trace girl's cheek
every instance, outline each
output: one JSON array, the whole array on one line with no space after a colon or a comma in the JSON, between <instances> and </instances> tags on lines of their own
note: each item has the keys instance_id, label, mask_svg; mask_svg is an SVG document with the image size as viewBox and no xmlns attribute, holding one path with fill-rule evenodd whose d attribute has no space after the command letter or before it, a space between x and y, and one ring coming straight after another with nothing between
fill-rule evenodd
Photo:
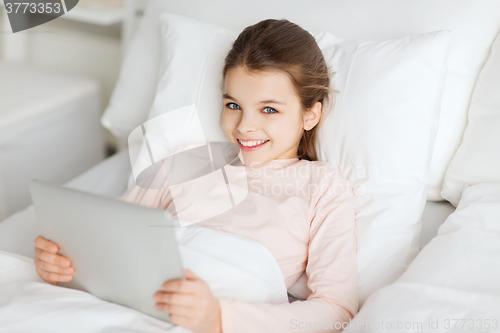
<instances>
[{"instance_id":1,"label":"girl's cheek","mask_svg":"<svg viewBox=\"0 0 500 333\"><path fill-rule=\"evenodd\" d=\"M227 131L231 130L235 127L237 122L237 118L235 116L225 115L223 116L222 125L224 130Z\"/></svg>"}]
</instances>

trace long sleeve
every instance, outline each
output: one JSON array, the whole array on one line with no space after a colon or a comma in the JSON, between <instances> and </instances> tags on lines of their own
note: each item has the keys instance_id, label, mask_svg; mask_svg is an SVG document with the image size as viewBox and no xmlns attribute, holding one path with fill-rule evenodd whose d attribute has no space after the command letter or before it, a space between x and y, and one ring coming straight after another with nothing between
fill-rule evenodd
<instances>
[{"instance_id":1,"label":"long sleeve","mask_svg":"<svg viewBox=\"0 0 500 333\"><path fill-rule=\"evenodd\" d=\"M275 304L265 303L250 303L234 299L220 299L222 329L222 333L287 332L329 332L342 331L342 322L348 322L358 311L358 281L357 250L355 234L355 220L353 192L349 182L341 173L334 176L323 177L316 199L311 204L311 214L307 265L306 272L308 278L307 285L311 292L307 300Z\"/></svg>"},{"instance_id":2,"label":"long sleeve","mask_svg":"<svg viewBox=\"0 0 500 333\"><path fill-rule=\"evenodd\" d=\"M138 185L134 185L134 187L115 199L148 207L166 210L172 202L171 194L167 185L167 178L165 166L162 163L159 168L151 175L144 180Z\"/></svg>"}]
</instances>

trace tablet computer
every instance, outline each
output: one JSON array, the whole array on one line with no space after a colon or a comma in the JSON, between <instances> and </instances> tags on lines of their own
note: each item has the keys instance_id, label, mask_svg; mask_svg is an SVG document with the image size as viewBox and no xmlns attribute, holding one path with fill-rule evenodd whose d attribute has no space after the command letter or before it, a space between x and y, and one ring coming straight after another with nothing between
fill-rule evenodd
<instances>
[{"instance_id":1,"label":"tablet computer","mask_svg":"<svg viewBox=\"0 0 500 333\"><path fill-rule=\"evenodd\" d=\"M181 262L174 228L180 225L167 211L137 205L57 185L53 185L37 180L32 180L29 185L32 199L41 228L41 236L59 245L59 254L69 257L75 270L72 281L57 283L61 286L86 291L104 300L120 304L140 311L151 316L171 322L168 313L156 310L153 295L165 281L175 279L185 279Z\"/></svg>"}]
</instances>

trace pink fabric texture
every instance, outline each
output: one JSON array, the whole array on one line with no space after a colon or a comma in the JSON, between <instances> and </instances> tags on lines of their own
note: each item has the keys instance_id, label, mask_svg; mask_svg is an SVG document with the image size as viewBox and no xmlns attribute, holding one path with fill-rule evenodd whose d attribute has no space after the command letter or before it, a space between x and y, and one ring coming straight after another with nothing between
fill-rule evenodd
<instances>
[{"instance_id":1,"label":"pink fabric texture","mask_svg":"<svg viewBox=\"0 0 500 333\"><path fill-rule=\"evenodd\" d=\"M358 312L358 274L355 226L354 193L348 179L333 165L327 162L293 159L276 159L256 167L237 166L236 168L245 168L248 185L248 194L242 202L222 213L197 224L235 234L259 242L268 248L281 268L288 291L305 271L307 275L307 300L276 304L266 303L250 303L236 299L220 299L222 328L223 333L270 332L311 332L342 331L341 324L350 320ZM168 210L176 219L175 206L167 185L160 189L147 188L147 184L140 184L144 187L137 185L117 199L149 207ZM164 177L157 173L151 177L151 181L166 182L155 178Z\"/></svg>"}]
</instances>

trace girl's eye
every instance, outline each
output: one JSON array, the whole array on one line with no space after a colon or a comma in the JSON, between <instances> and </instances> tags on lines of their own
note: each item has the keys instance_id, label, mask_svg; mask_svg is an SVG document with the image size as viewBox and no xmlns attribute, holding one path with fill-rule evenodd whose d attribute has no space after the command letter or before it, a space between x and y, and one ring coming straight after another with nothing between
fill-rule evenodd
<instances>
[{"instance_id":1,"label":"girl's eye","mask_svg":"<svg viewBox=\"0 0 500 333\"><path fill-rule=\"evenodd\" d=\"M231 102L226 104L227 107L234 110L241 110L240 106L235 103ZM273 108L269 107L266 107L263 109L264 113L271 114L277 113L278 111ZM268 111L266 113L266 110L270 110Z\"/></svg>"},{"instance_id":2,"label":"girl's eye","mask_svg":"<svg viewBox=\"0 0 500 333\"><path fill-rule=\"evenodd\" d=\"M225 105L231 109L235 110L239 110L241 108L236 104L231 102L229 103L228 103Z\"/></svg>"},{"instance_id":3,"label":"girl's eye","mask_svg":"<svg viewBox=\"0 0 500 333\"><path fill-rule=\"evenodd\" d=\"M270 110L273 112L266 112L264 113L273 114L279 112L273 108L269 107L265 107L264 110Z\"/></svg>"}]
</instances>

